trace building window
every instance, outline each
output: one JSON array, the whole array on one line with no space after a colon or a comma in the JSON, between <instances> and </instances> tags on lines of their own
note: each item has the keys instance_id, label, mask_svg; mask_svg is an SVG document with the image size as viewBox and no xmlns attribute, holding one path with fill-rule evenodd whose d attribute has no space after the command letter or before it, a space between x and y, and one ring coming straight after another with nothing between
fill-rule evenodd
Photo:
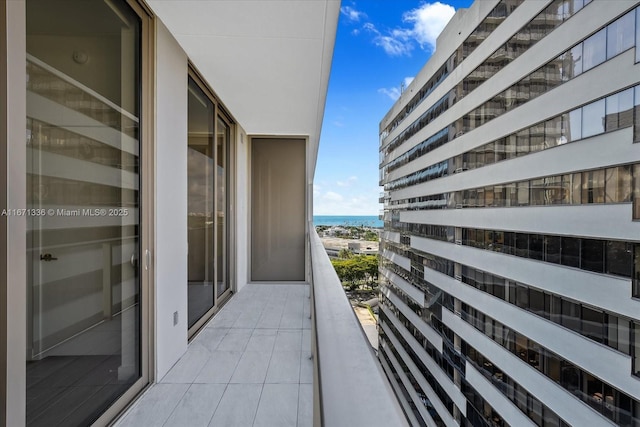
<instances>
[{"instance_id":1,"label":"building window","mask_svg":"<svg viewBox=\"0 0 640 427\"><path fill-rule=\"evenodd\" d=\"M632 351L633 356L632 373L637 376L640 376L640 323L636 321L632 322L633 326L633 353ZM640 413L637 414L640 415Z\"/></svg>"},{"instance_id":2,"label":"building window","mask_svg":"<svg viewBox=\"0 0 640 427\"><path fill-rule=\"evenodd\" d=\"M606 60L606 27L591 36L583 42L583 53L584 57L583 62L583 70L586 71L600 64Z\"/></svg>"},{"instance_id":3,"label":"building window","mask_svg":"<svg viewBox=\"0 0 640 427\"><path fill-rule=\"evenodd\" d=\"M568 118L566 125L564 121L563 124L567 129L566 133L571 136L568 137L567 141L573 141L577 140L582 139L582 109L577 109L568 113L568 117L565 114L564 118Z\"/></svg>"},{"instance_id":4,"label":"building window","mask_svg":"<svg viewBox=\"0 0 640 427\"><path fill-rule=\"evenodd\" d=\"M586 239L581 239L582 246L581 251L581 269L597 272L604 272L604 240Z\"/></svg>"},{"instance_id":5,"label":"building window","mask_svg":"<svg viewBox=\"0 0 640 427\"><path fill-rule=\"evenodd\" d=\"M635 23L636 21L635 32L635 42L636 50L635 54L636 62L640 62L640 8L636 8L635 12L636 16Z\"/></svg>"},{"instance_id":6,"label":"building window","mask_svg":"<svg viewBox=\"0 0 640 427\"><path fill-rule=\"evenodd\" d=\"M626 354L631 354L630 343L631 332L629 320L608 312L595 308L522 284L509 281L493 274L462 265L461 270L462 274L461 281L468 285L551 321L564 326L591 339L609 346Z\"/></svg>"},{"instance_id":7,"label":"building window","mask_svg":"<svg viewBox=\"0 0 640 427\"><path fill-rule=\"evenodd\" d=\"M640 298L640 244L634 244L634 259L633 276L632 291L632 295L637 298Z\"/></svg>"},{"instance_id":8,"label":"building window","mask_svg":"<svg viewBox=\"0 0 640 427\"><path fill-rule=\"evenodd\" d=\"M610 24L607 28L607 60L632 47L633 47L635 35L634 33L635 25L635 17L636 11L632 11Z\"/></svg>"},{"instance_id":9,"label":"building window","mask_svg":"<svg viewBox=\"0 0 640 427\"><path fill-rule=\"evenodd\" d=\"M561 261L562 265L574 267L580 267L580 243L579 239L574 238L570 237L561 237Z\"/></svg>"},{"instance_id":10,"label":"building window","mask_svg":"<svg viewBox=\"0 0 640 427\"><path fill-rule=\"evenodd\" d=\"M606 273L627 277L632 277L633 264L632 244L628 242L614 241L607 241L605 245L606 251Z\"/></svg>"},{"instance_id":11,"label":"building window","mask_svg":"<svg viewBox=\"0 0 640 427\"><path fill-rule=\"evenodd\" d=\"M544 252L543 248L544 244L544 235L532 234L529 237L529 257L532 259L543 260L544 256Z\"/></svg>"},{"instance_id":12,"label":"building window","mask_svg":"<svg viewBox=\"0 0 640 427\"><path fill-rule=\"evenodd\" d=\"M633 125L633 105L634 89L631 88L612 95L606 98L606 116L605 125L606 131L610 131L631 126Z\"/></svg>"},{"instance_id":13,"label":"building window","mask_svg":"<svg viewBox=\"0 0 640 427\"><path fill-rule=\"evenodd\" d=\"M582 122L582 137L585 138L603 133L605 129L604 127L605 123L605 99L587 105L582 108L583 119Z\"/></svg>"},{"instance_id":14,"label":"building window","mask_svg":"<svg viewBox=\"0 0 640 427\"><path fill-rule=\"evenodd\" d=\"M634 89L634 111L633 115L634 125L634 137L633 142L640 142L640 89L637 85ZM640 8L638 8L639 13L638 14L638 18L640 21ZM640 62L640 54L638 57ZM640 28L640 23L637 27ZM640 50L640 44L638 48Z\"/></svg>"},{"instance_id":15,"label":"building window","mask_svg":"<svg viewBox=\"0 0 640 427\"><path fill-rule=\"evenodd\" d=\"M544 247L545 255L544 260L551 263L560 264L560 236L545 236Z\"/></svg>"},{"instance_id":16,"label":"building window","mask_svg":"<svg viewBox=\"0 0 640 427\"><path fill-rule=\"evenodd\" d=\"M582 334L598 342L603 343L605 342L604 329L605 321L603 312L583 305L581 314L582 324Z\"/></svg>"},{"instance_id":17,"label":"building window","mask_svg":"<svg viewBox=\"0 0 640 427\"><path fill-rule=\"evenodd\" d=\"M562 81L567 81L579 75L583 72L583 43L580 43L569 50L562 55L563 60L562 77Z\"/></svg>"},{"instance_id":18,"label":"building window","mask_svg":"<svg viewBox=\"0 0 640 427\"><path fill-rule=\"evenodd\" d=\"M582 173L582 203L593 204L604 203L605 185L605 171L601 169L602 170L594 170Z\"/></svg>"},{"instance_id":19,"label":"building window","mask_svg":"<svg viewBox=\"0 0 640 427\"><path fill-rule=\"evenodd\" d=\"M631 184L632 176L632 170L630 165L623 166L606 169L605 173L606 187L606 196L605 203L622 203L631 201L632 183Z\"/></svg>"}]
</instances>

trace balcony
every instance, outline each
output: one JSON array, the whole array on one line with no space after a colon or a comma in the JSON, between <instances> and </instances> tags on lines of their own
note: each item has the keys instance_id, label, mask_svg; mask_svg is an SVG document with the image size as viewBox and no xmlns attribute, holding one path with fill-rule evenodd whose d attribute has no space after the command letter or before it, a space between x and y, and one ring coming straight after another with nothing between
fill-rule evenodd
<instances>
[{"instance_id":1,"label":"balcony","mask_svg":"<svg viewBox=\"0 0 640 427\"><path fill-rule=\"evenodd\" d=\"M336 274L316 233L311 231L312 284L249 284L242 288L200 332L191 342L187 351L166 375L151 386L117 423L117 427L162 425L169 426L337 426L342 425L403 426L407 423L387 380L345 295Z\"/></svg>"}]
</instances>

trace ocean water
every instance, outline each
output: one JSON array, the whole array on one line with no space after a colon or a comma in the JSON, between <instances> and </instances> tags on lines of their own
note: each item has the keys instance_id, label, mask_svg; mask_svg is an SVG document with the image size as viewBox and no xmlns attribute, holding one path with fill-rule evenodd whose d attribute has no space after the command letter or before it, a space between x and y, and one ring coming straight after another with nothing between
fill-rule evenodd
<instances>
[{"instance_id":1,"label":"ocean water","mask_svg":"<svg viewBox=\"0 0 640 427\"><path fill-rule=\"evenodd\" d=\"M378 218L378 216L337 216L315 215L314 214L313 219L314 226L322 225L335 226L365 226L377 228L381 228L384 226L383 221Z\"/></svg>"}]
</instances>

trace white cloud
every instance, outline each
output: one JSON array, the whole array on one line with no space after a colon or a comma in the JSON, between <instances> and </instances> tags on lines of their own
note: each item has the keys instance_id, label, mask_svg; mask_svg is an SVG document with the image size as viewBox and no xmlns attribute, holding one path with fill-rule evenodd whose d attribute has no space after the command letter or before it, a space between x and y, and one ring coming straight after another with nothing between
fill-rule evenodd
<instances>
[{"instance_id":1,"label":"white cloud","mask_svg":"<svg viewBox=\"0 0 640 427\"><path fill-rule=\"evenodd\" d=\"M378 92L388 96L390 98L394 101L395 101L399 98L400 94L400 89L396 87L392 87L394 88L382 88L378 89Z\"/></svg>"},{"instance_id":2,"label":"white cloud","mask_svg":"<svg viewBox=\"0 0 640 427\"><path fill-rule=\"evenodd\" d=\"M360 21L361 17L362 18L367 16L363 12L359 11L352 7L348 6L345 6L341 7L340 11L348 20L352 22L356 22Z\"/></svg>"},{"instance_id":3,"label":"white cloud","mask_svg":"<svg viewBox=\"0 0 640 427\"><path fill-rule=\"evenodd\" d=\"M386 95L390 97L395 102L400 96L402 92L402 85L405 89L410 85L414 78L415 77L405 77L400 87L382 88L378 89L378 92Z\"/></svg>"},{"instance_id":4,"label":"white cloud","mask_svg":"<svg viewBox=\"0 0 640 427\"><path fill-rule=\"evenodd\" d=\"M451 18L455 14L455 10L452 6L438 2L433 3L426 3L417 8L405 13L403 17L404 21L413 24L413 28L409 31L411 35L424 49L424 45L428 45L431 49L435 49L437 38Z\"/></svg>"},{"instance_id":5,"label":"white cloud","mask_svg":"<svg viewBox=\"0 0 640 427\"><path fill-rule=\"evenodd\" d=\"M350 176L347 180L343 181L337 181L336 184L340 187L348 187L355 183L358 179L356 176Z\"/></svg>"},{"instance_id":6,"label":"white cloud","mask_svg":"<svg viewBox=\"0 0 640 427\"><path fill-rule=\"evenodd\" d=\"M404 55L409 56L413 46L406 41L400 40L391 36L384 36L380 35L375 38L374 42L377 46L382 47L387 54L391 56L400 56Z\"/></svg>"},{"instance_id":7,"label":"white cloud","mask_svg":"<svg viewBox=\"0 0 640 427\"><path fill-rule=\"evenodd\" d=\"M390 56L410 56L416 42L422 49L429 50L434 50L436 45L436 40L438 36L455 13L455 9L450 5L439 2L425 3L419 7L408 11L404 13L402 19L404 23L410 25L407 27L396 28L385 32L380 31L373 23L369 22L364 23L362 28L372 34L374 44L380 47Z\"/></svg>"},{"instance_id":8,"label":"white cloud","mask_svg":"<svg viewBox=\"0 0 640 427\"><path fill-rule=\"evenodd\" d=\"M331 191L327 191L322 197L323 199L327 201L337 202L341 202L345 199L344 198L341 194Z\"/></svg>"},{"instance_id":9,"label":"white cloud","mask_svg":"<svg viewBox=\"0 0 640 427\"><path fill-rule=\"evenodd\" d=\"M391 56L396 56L409 55L409 54L413 47L407 40L402 40L392 35L385 35L378 30L373 23L368 22L363 25L363 29L374 35L373 41L376 46L382 47L387 54Z\"/></svg>"}]
</instances>

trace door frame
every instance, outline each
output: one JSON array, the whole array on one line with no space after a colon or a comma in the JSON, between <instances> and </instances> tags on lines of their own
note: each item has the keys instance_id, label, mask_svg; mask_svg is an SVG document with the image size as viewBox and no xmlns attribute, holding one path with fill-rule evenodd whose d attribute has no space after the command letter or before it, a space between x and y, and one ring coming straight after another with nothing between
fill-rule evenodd
<instances>
[{"instance_id":1,"label":"door frame","mask_svg":"<svg viewBox=\"0 0 640 427\"><path fill-rule=\"evenodd\" d=\"M126 0L126 2L140 18L141 23L140 52L141 110L140 167L140 212L139 217L140 241L139 245L140 305L140 378L123 394L94 422L94 426L106 426L115 420L129 406L133 403L136 397L154 381L155 365L154 317L155 309L154 275L155 233L155 179L155 46L156 22L153 12L140 0Z\"/></svg>"},{"instance_id":2,"label":"door frame","mask_svg":"<svg viewBox=\"0 0 640 427\"><path fill-rule=\"evenodd\" d=\"M1 378L4 410L0 415L2 425L24 425L26 417L26 364L24 355L26 346L26 218L15 216L2 216L0 220L2 263L3 285L0 294L0 302L3 306L4 315L0 320L2 331L2 371ZM1 0L0 5L3 22L1 28L2 49L5 54L0 61L0 72L2 76L2 87L0 94L2 105L2 120L5 125L2 129L1 147L3 192L2 207L15 209L26 207L26 144L10 144L9 141L24 141L26 125L26 78L24 64L26 64L26 0Z\"/></svg>"}]
</instances>

